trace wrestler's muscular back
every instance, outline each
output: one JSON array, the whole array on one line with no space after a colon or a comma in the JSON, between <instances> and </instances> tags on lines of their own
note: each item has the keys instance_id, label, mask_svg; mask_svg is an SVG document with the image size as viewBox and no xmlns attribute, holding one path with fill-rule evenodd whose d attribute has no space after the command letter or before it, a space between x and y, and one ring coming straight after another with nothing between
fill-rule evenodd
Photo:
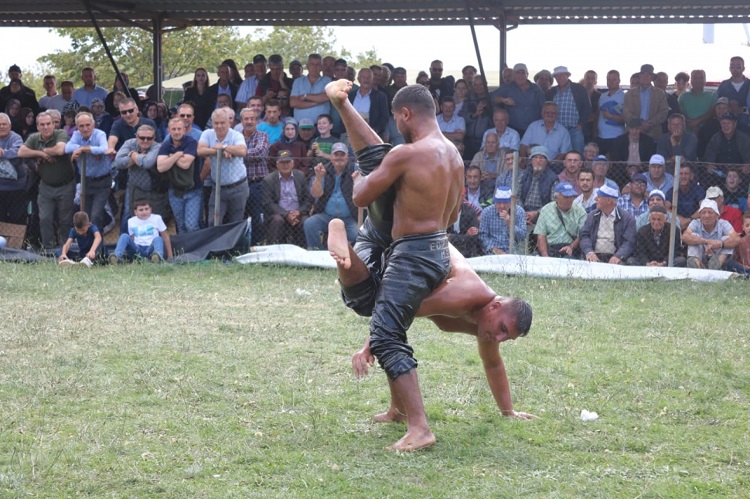
<instances>
[{"instance_id":1,"label":"wrestler's muscular back","mask_svg":"<svg viewBox=\"0 0 750 499\"><path fill-rule=\"evenodd\" d=\"M394 204L394 221L392 233L394 239L413 234L423 234L443 230L455 221L460 207L464 177L464 168L462 158L453 144L447 140L438 129L437 133L430 133L417 141L397 147L385 157L399 163L402 174L396 184L396 200Z\"/></svg>"}]
</instances>

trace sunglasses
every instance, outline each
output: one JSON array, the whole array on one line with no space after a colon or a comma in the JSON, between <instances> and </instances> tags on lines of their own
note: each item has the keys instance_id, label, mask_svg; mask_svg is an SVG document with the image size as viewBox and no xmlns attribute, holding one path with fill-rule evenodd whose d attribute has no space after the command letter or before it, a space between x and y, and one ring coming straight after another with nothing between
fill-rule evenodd
<instances>
[{"instance_id":1,"label":"sunglasses","mask_svg":"<svg viewBox=\"0 0 750 499\"><path fill-rule=\"evenodd\" d=\"M193 114L179 114L179 117L184 118L192 118L193 116Z\"/></svg>"},{"instance_id":2,"label":"sunglasses","mask_svg":"<svg viewBox=\"0 0 750 499\"><path fill-rule=\"evenodd\" d=\"M135 112L136 108L129 108L131 109L121 110L120 113L122 115L126 115L131 114Z\"/></svg>"},{"instance_id":3,"label":"sunglasses","mask_svg":"<svg viewBox=\"0 0 750 499\"><path fill-rule=\"evenodd\" d=\"M138 140L147 141L151 141L155 139L155 136L143 137L145 136L140 136L139 135Z\"/></svg>"}]
</instances>

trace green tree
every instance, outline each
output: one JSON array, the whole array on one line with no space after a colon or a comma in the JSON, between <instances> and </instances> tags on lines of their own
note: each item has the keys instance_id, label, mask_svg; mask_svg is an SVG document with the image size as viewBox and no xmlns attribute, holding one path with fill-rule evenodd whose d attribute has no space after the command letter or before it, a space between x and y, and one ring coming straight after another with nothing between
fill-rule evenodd
<instances>
[{"instance_id":1,"label":"green tree","mask_svg":"<svg viewBox=\"0 0 750 499\"><path fill-rule=\"evenodd\" d=\"M162 63L163 80L190 74L198 67L204 67L210 72L214 72L217 65L225 59L247 51L248 37L241 37L234 27L192 27L187 29L165 33L163 38ZM80 69L87 66L95 67L99 84L110 89L115 78L114 71L94 29L86 28L56 28L58 34L71 40L70 50L59 50L40 58L39 62L48 65L60 79L69 79L80 83ZM131 86L140 86L152 83L153 52L152 47L152 35L145 30L134 28L103 28L104 37L120 70L129 74Z\"/></svg>"},{"instance_id":2,"label":"green tree","mask_svg":"<svg viewBox=\"0 0 750 499\"><path fill-rule=\"evenodd\" d=\"M242 54L242 60L250 62L255 54L263 54L267 57L273 54L280 54L284 59L286 65L293 60L299 60L304 64L309 54L314 53L346 59L350 65L358 68L372 65L380 62L375 49L353 56L351 52L344 47L339 50L335 48L337 40L333 29L329 27L313 26L274 26L270 31L266 28L257 28L253 33L252 40L248 45L249 52Z\"/></svg>"},{"instance_id":3,"label":"green tree","mask_svg":"<svg viewBox=\"0 0 750 499\"><path fill-rule=\"evenodd\" d=\"M241 72L245 63L251 61L254 54L281 54L287 63L296 58L304 63L308 54L315 52L327 56L344 57L352 65L359 68L380 62L374 48L355 57L343 47L340 51L335 49L336 39L333 29L326 27L276 27L270 29L258 28L249 36L241 36L235 27L195 27L165 33L163 40L162 69L164 81L181 75L189 79L197 67L203 67L214 73L218 64L226 58L234 58ZM57 28L56 33L71 40L70 47L42 56L38 61L52 73L56 75L58 82L67 78L80 85L80 69L87 66L95 67L98 84L106 88L111 88L115 77L114 71L94 29L90 28ZM120 70L129 74L132 87L152 84L152 35L145 30L134 28L103 28L103 34Z\"/></svg>"}]
</instances>

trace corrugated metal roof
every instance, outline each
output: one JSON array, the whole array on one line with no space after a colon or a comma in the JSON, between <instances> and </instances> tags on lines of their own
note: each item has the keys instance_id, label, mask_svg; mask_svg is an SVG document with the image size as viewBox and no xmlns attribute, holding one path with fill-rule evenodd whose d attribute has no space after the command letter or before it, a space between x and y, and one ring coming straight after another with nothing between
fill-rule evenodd
<instances>
[{"instance_id":1,"label":"corrugated metal roof","mask_svg":"<svg viewBox=\"0 0 750 499\"><path fill-rule=\"evenodd\" d=\"M675 1L621 0L615 2L607 0L393 0L363 1L341 0L264 0L123 0L92 1L76 0L3 0L0 12L0 26L81 27L92 25L86 5L90 5L102 26L124 26L130 21L149 23L156 16L162 17L165 28L189 25L346 25L358 26L373 25L452 25L469 23L468 4L471 8L471 16L478 25L494 25L504 22L512 24L645 23L743 23L750 18L750 2L729 0L706 1L686 0Z\"/></svg>"}]
</instances>

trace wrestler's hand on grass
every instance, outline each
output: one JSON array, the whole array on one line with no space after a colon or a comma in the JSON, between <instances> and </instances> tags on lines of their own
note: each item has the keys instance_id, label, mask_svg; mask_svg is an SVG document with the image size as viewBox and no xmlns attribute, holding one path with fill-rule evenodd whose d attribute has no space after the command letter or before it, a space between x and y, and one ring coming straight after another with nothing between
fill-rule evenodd
<instances>
[{"instance_id":1,"label":"wrestler's hand on grass","mask_svg":"<svg viewBox=\"0 0 750 499\"><path fill-rule=\"evenodd\" d=\"M368 348L364 348L352 355L352 365L355 376L358 380L364 377L368 374L368 369L374 365L374 357Z\"/></svg>"}]
</instances>

